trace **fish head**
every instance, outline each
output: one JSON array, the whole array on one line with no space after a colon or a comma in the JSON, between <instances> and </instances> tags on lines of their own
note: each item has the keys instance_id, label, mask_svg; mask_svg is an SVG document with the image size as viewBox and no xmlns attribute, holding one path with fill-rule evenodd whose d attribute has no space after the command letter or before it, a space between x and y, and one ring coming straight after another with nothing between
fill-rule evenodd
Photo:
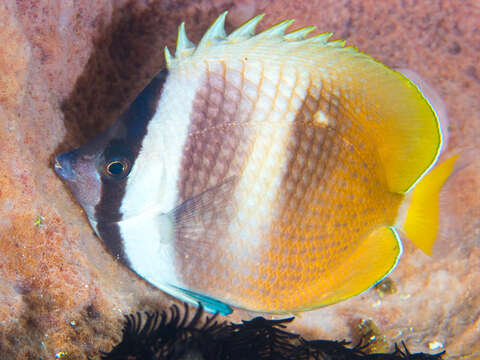
<instances>
[{"instance_id":1,"label":"fish head","mask_svg":"<svg viewBox=\"0 0 480 360\"><path fill-rule=\"evenodd\" d=\"M119 119L112 127L89 143L74 150L58 155L56 159L54 168L56 172L69 187L72 193L84 210L90 220L98 221L96 211L102 201L102 193L108 192L113 195L116 191L121 198L122 189L125 185L133 162L132 153L125 140L125 125L123 119ZM104 206L102 213L102 221L118 221L120 216L114 206ZM112 197L112 201L117 197Z\"/></svg>"},{"instance_id":2,"label":"fish head","mask_svg":"<svg viewBox=\"0 0 480 360\"><path fill-rule=\"evenodd\" d=\"M166 75L162 71L140 94L136 99L115 122L112 126L88 143L76 149L57 156L54 167L56 173L68 186L76 199L84 210L92 224L118 222L128 216L133 216L141 212L141 208L134 208L128 215L121 208L121 202L134 167L136 159L142 147L142 141L147 131L147 123L155 111L158 88L162 86Z\"/></svg>"},{"instance_id":3,"label":"fish head","mask_svg":"<svg viewBox=\"0 0 480 360\"><path fill-rule=\"evenodd\" d=\"M93 217L95 205L99 202L101 183L95 164L96 154L85 151L87 147L83 147L78 149L58 155L55 159L54 169L58 176L62 178L64 182L68 185L72 193L84 210L89 219Z\"/></svg>"}]
</instances>

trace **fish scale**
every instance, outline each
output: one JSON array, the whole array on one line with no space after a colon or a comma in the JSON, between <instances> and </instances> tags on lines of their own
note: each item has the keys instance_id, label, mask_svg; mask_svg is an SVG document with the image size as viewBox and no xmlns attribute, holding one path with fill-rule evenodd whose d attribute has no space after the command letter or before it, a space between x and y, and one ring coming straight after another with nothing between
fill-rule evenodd
<instances>
[{"instance_id":1,"label":"fish scale","mask_svg":"<svg viewBox=\"0 0 480 360\"><path fill-rule=\"evenodd\" d=\"M257 177L257 174L272 174L275 167L282 162L282 155L274 153L275 143L279 149L283 148L277 144L281 144L280 140L276 140L269 131L269 137L256 135L255 140L255 151L252 152L255 158L250 165L253 177ZM263 186L258 184L258 180L249 179L247 174L243 175L241 171L239 176L245 176L247 180L245 182L247 185L244 192L248 192L248 197L249 201L248 208L243 212L254 212L261 207L261 200L265 189L269 189L270 193L274 191L274 186ZM250 269L250 272L254 272L257 266L257 263L252 256L245 256L238 266L232 266L232 269L241 268L246 269ZM237 232L240 227L251 236L257 236L265 237L265 234L255 235L255 225L250 232L245 229L245 224L241 223L238 228L234 228L230 236L234 239ZM260 93L263 87L271 84L271 79L265 78L259 78L257 92ZM279 80L276 85L269 88L274 90L266 96L275 96L278 100L279 89ZM229 285L232 274L223 277L225 284L221 283L220 287L232 288ZM272 107L266 109L266 112L276 111L277 109L273 107L275 103L272 98L272 101L266 103ZM259 119L253 116L251 121L255 121L257 130L261 131L262 123L258 123ZM256 184L256 188L260 190L258 194L252 191L252 184ZM257 97L257 101L254 105L255 109L258 110L258 103L262 101ZM244 193L240 192L239 198L246 198ZM250 245L248 240L244 247ZM270 176L263 180L269 181ZM213 262L218 256L213 256ZM248 75L252 72L243 72ZM280 112L278 117L282 117ZM268 158L268 162L263 160ZM260 149L263 149L264 155ZM264 220L268 222L268 218ZM258 201L251 201L254 199Z\"/></svg>"},{"instance_id":2,"label":"fish scale","mask_svg":"<svg viewBox=\"0 0 480 360\"><path fill-rule=\"evenodd\" d=\"M338 205L343 205L345 193L339 192L336 197L332 199L330 189L335 189L340 181L351 179L351 173L355 171L363 175L362 170L351 163L347 172L336 169L329 171L328 162L335 163L337 159L326 156L323 162L314 167L317 171L310 176L319 178L318 184L322 184L323 192L311 191L309 197L306 201L314 216L309 217L308 213L296 211L301 207L299 202L305 202L304 197L298 197L293 194L284 194L294 203L294 207L286 206L280 218L285 217L273 225L281 228L279 237L270 239L270 243L280 244L280 247L267 253L261 263L268 264L270 259L283 258L283 266L279 268L273 267L263 270L268 273L277 274L269 280L269 285L273 289L269 294L269 298L265 298L264 308L271 308L275 299L286 297L288 291L295 285L297 297L287 296L291 301L290 308L297 308L300 304L312 302L307 289L319 281L318 276L330 269L350 252L361 244L362 240L371 230L373 225L392 222L396 214L386 211L377 205L383 202L390 203L388 208L393 208L394 203L401 200L400 196L382 191L384 188L368 173L364 175L369 177L375 194L375 208L370 208L369 213L364 215L362 223L358 223L358 219L343 211L338 211ZM293 176L296 190L302 185L295 179L295 175L304 171L303 167L297 170L298 149L302 147L297 145L299 147L291 152L290 176L283 181L288 183ZM368 210L369 202L364 202L366 189L360 187L355 193L358 205L354 203L350 205L360 210L364 209ZM311 228L309 234L312 239L307 248L305 242L295 242L298 237L296 232L301 234L301 224L306 224ZM300 280L292 281L282 276L282 273L306 274L311 273L318 274L313 278L304 277ZM325 213L333 214L336 221L333 223L321 215ZM328 250L324 250L323 243L327 239L331 244ZM301 140L305 131L300 128L297 136ZM314 254L325 254L320 260ZM308 189L302 189L301 195L308 193ZM251 294L251 298L257 299L259 294ZM323 154L329 154L331 150L324 149ZM356 159L349 154L350 163ZM294 246L290 241L286 243L285 239L294 240ZM296 248L297 252L292 254L291 248ZM333 142L331 147L340 146ZM304 256L301 250L307 250ZM294 222L295 227L288 226ZM330 136L334 136L335 132L331 132ZM324 132L321 128L315 130ZM352 230L358 228L358 233ZM324 206L328 200L328 207ZM332 243L332 239L339 239ZM285 289L282 294L281 289Z\"/></svg>"}]
</instances>

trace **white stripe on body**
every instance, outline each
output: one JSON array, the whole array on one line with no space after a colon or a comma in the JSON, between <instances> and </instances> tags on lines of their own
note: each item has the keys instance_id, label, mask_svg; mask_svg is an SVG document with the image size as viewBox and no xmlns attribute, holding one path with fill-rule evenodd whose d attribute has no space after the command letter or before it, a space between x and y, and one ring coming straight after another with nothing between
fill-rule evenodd
<instances>
[{"instance_id":1,"label":"white stripe on body","mask_svg":"<svg viewBox=\"0 0 480 360\"><path fill-rule=\"evenodd\" d=\"M250 156L236 187L235 194L235 200L237 211L229 226L230 242L218 243L224 247L223 253L236 254L231 265L232 271L240 273L242 277L247 278L251 275L259 276L258 264L264 251L268 251L272 222L275 218L276 198L285 175L288 171L288 158L287 145L290 141L291 131L291 126L305 97L308 84L308 75L293 68L275 64L264 65L261 61L247 61L244 68L245 84L249 88L242 89L242 98L240 108L248 109L250 102L254 101L254 109L248 112L249 121L252 127L256 128L255 140ZM261 86L253 91L251 83Z\"/></svg>"},{"instance_id":2,"label":"white stripe on body","mask_svg":"<svg viewBox=\"0 0 480 360\"><path fill-rule=\"evenodd\" d=\"M121 208L124 220L118 223L124 243L124 249L133 270L152 284L167 291L167 284L181 286L175 264L174 234L172 218L166 214L177 206L178 192L177 186L184 145L187 137L193 100L201 79L195 74L204 74L202 69L181 69L171 69L166 82L154 116L148 125L141 149L130 174Z\"/></svg>"}]
</instances>

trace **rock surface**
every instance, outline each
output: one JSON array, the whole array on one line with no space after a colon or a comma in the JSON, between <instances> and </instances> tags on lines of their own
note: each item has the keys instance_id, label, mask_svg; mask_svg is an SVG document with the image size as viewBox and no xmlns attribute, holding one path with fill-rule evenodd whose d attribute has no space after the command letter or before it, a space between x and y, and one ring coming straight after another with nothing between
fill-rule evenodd
<instances>
[{"instance_id":1,"label":"rock surface","mask_svg":"<svg viewBox=\"0 0 480 360\"><path fill-rule=\"evenodd\" d=\"M3 0L0 5L0 359L51 359L62 354L70 359L84 359L98 355L98 350L107 351L120 339L123 313L169 306L173 299L150 286L115 261L93 234L83 213L51 168L54 155L82 144L111 123L163 64L163 45L174 48L177 25L185 19L191 41L197 41L214 18L222 11L230 9L229 30L261 11L267 13L262 28L286 18L297 18L296 27L315 24L320 32L334 32L334 38L341 38L392 67L412 69L430 83L444 100L450 117L450 135L447 155L461 151L466 154L463 168L457 172L445 188L442 205L441 234L436 256L428 258L406 241L404 257L391 276L399 291L381 298L374 289L340 304L303 314L292 327L306 337L342 338L359 339L358 323L366 319L372 319L389 342L405 339L411 351L426 351L442 343L450 358L480 358L480 162L471 155L480 148L480 9L475 0L457 1L357 1L338 0L294 2L288 0L264 1L203 0L199 1L144 1ZM236 321L254 315L237 310L231 319Z\"/></svg>"}]
</instances>

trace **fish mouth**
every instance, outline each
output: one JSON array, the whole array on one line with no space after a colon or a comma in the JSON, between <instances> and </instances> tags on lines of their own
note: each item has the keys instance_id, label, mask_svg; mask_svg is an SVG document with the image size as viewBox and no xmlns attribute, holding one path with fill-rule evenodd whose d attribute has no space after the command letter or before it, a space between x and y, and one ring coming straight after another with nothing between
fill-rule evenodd
<instances>
[{"instance_id":1,"label":"fish mouth","mask_svg":"<svg viewBox=\"0 0 480 360\"><path fill-rule=\"evenodd\" d=\"M55 172L69 189L73 196L82 207L87 215L89 219L94 218L95 214L95 207L99 202L101 198L101 182L97 175L95 164L90 158L85 159L76 149L72 151L60 154L56 156L53 166Z\"/></svg>"},{"instance_id":2,"label":"fish mouth","mask_svg":"<svg viewBox=\"0 0 480 360\"><path fill-rule=\"evenodd\" d=\"M70 159L68 153L58 155L55 159L54 170L58 176L65 180L73 180L75 177L75 173L73 169L72 168Z\"/></svg>"}]
</instances>

